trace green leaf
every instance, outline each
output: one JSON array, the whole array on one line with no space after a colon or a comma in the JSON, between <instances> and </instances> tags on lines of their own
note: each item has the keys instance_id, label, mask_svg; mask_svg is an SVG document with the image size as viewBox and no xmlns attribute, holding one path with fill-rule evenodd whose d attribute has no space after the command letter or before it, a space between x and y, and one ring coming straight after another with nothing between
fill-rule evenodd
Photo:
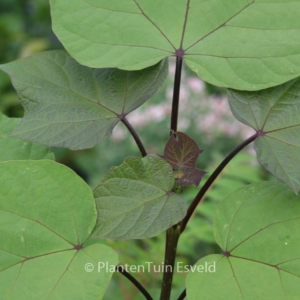
<instances>
[{"instance_id":1,"label":"green leaf","mask_svg":"<svg viewBox=\"0 0 300 300\"><path fill-rule=\"evenodd\" d=\"M121 69L132 70L142 69L155 64L164 58L172 56L184 57L188 66L207 82L220 86L244 90L258 90L283 83L300 75L300 21L299 16L300 2L292 0L269 1L263 0L213 0L209 1L181 0L109 0L73 0L71 6L69 0L51 0L51 12L54 31L69 53L82 64L92 67L116 67Z\"/></svg>"},{"instance_id":2,"label":"green leaf","mask_svg":"<svg viewBox=\"0 0 300 300\"><path fill-rule=\"evenodd\" d=\"M4 115L0 113L0 161L16 160L29 159L35 160L42 159L49 159L54 160L54 154L50 151L49 147L47 147L33 143L21 140L21 139L11 137L10 134L16 127L19 124L20 120L16 118L9 118Z\"/></svg>"},{"instance_id":3,"label":"green leaf","mask_svg":"<svg viewBox=\"0 0 300 300\"><path fill-rule=\"evenodd\" d=\"M169 163L173 167L175 175L176 181L182 186L187 186L191 185L198 186L202 178L206 173L205 171L196 168L196 162L199 156L203 151L199 147L195 141L187 135L181 132L173 132L165 146L164 153L161 157Z\"/></svg>"},{"instance_id":4,"label":"green leaf","mask_svg":"<svg viewBox=\"0 0 300 300\"><path fill-rule=\"evenodd\" d=\"M184 199L180 196L172 191L175 182L171 166L157 155L149 155L143 158L138 158L132 157L128 158L118 167L113 167L101 181L94 191L95 198L98 215L98 219L91 238L96 239L102 238L129 239L147 238L152 237L164 231L181 220L186 215L186 205Z\"/></svg>"},{"instance_id":5,"label":"green leaf","mask_svg":"<svg viewBox=\"0 0 300 300\"><path fill-rule=\"evenodd\" d=\"M216 300L230 299L261 300L270 299L274 300L291 299L298 299L300 292L299 278L300 274L300 235L299 231L300 221L300 197L295 195L286 185L281 183L263 182L252 184L247 187L239 189L225 198L217 208L214 218L214 234L217 242L223 250L224 255L210 255L199 260L187 277L187 296L189 300L198 300L200 292L203 300L211 299ZM194 270L199 266L204 266L202 270Z\"/></svg>"},{"instance_id":6,"label":"green leaf","mask_svg":"<svg viewBox=\"0 0 300 300\"><path fill-rule=\"evenodd\" d=\"M107 263L108 266L117 264L117 255L112 249L104 245L96 244L86 247L82 245L89 236L95 224L96 218L96 212L92 192L85 182L72 171L64 166L48 160L42 161L12 161L0 163L0 268L0 283L1 297L8 300L27 299L37 300L46 299L82 299L86 300L101 299L111 278L111 272L103 269L98 273L98 262ZM88 272L84 269L91 270L94 266L94 271Z\"/></svg>"},{"instance_id":7,"label":"green leaf","mask_svg":"<svg viewBox=\"0 0 300 300\"><path fill-rule=\"evenodd\" d=\"M10 75L14 86L17 91L25 111L25 116L14 132L14 136L52 146L65 147L75 150L89 148L99 143L110 136L114 127L119 121L119 117L123 117L141 105L154 94L166 79L168 67L168 62L165 60L150 68L140 71L131 72L114 69L91 69L78 64L66 51L58 50L38 54L0 66L0 69Z\"/></svg>"},{"instance_id":8,"label":"green leaf","mask_svg":"<svg viewBox=\"0 0 300 300\"><path fill-rule=\"evenodd\" d=\"M253 128L258 132L258 136L255 141L254 146L257 153L258 161L268 170L279 179L285 182L298 194L300 187L300 144L299 140L300 132L299 128L300 124L300 80L296 79L278 87L272 88L257 92L249 92L229 91L229 99L231 108L234 115L241 122Z\"/></svg>"}]
</instances>

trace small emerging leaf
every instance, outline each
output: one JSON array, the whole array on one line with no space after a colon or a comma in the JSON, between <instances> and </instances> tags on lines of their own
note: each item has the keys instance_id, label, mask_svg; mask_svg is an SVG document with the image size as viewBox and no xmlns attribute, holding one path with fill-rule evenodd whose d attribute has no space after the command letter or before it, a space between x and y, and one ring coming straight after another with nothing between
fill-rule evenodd
<instances>
[{"instance_id":1,"label":"small emerging leaf","mask_svg":"<svg viewBox=\"0 0 300 300\"><path fill-rule=\"evenodd\" d=\"M229 91L229 100L232 112L237 119L245 124L250 126L258 132L258 136L255 140L254 147L257 153L258 161L268 170L279 179L285 182L298 194L300 189L300 92L300 79L296 79L277 87L255 92L251 92Z\"/></svg>"},{"instance_id":2,"label":"small emerging leaf","mask_svg":"<svg viewBox=\"0 0 300 300\"><path fill-rule=\"evenodd\" d=\"M206 173L206 172L197 168L192 169L188 170L187 170L182 178L180 178L176 181L182 186L186 186L193 185L196 187L198 186L201 180Z\"/></svg>"},{"instance_id":3,"label":"small emerging leaf","mask_svg":"<svg viewBox=\"0 0 300 300\"><path fill-rule=\"evenodd\" d=\"M49 147L39 145L35 143L29 142L16 138L10 136L13 130L19 125L20 119L14 118L9 118L4 115L0 113L0 161L31 159L35 160L42 159L47 159L54 160L54 154L50 151Z\"/></svg>"},{"instance_id":4,"label":"small emerging leaf","mask_svg":"<svg viewBox=\"0 0 300 300\"><path fill-rule=\"evenodd\" d=\"M171 166L158 156L154 155L149 155L143 158L128 158L118 167L113 167L101 181L94 191L95 200L98 213L98 219L94 230L91 237L93 239L107 238L122 239L129 239L148 238L157 235L182 220L186 213L186 204L183 198L172 191L175 182Z\"/></svg>"},{"instance_id":5,"label":"small emerging leaf","mask_svg":"<svg viewBox=\"0 0 300 300\"><path fill-rule=\"evenodd\" d=\"M110 136L114 128L121 118L140 106L154 94L161 86L166 78L168 70L168 61L164 60L156 65L144 70L132 72L113 69L93 69L80 65L65 51L59 50L41 53L0 66L0 69L9 74L25 110L25 115L19 125L13 133L14 136L52 146L65 147L75 150L89 148L101 142Z\"/></svg>"},{"instance_id":6,"label":"small emerging leaf","mask_svg":"<svg viewBox=\"0 0 300 300\"><path fill-rule=\"evenodd\" d=\"M298 299L300 292L299 278L300 274L300 234L299 230L300 222L300 197L295 195L285 184L270 182L260 182L242 188L227 196L219 205L215 213L213 227L215 238L223 251L224 255L210 255L200 259L189 273L186 282L188 300L198 300L200 292L202 300L244 299L249 300L261 300L270 299L274 300L291 299Z\"/></svg>"},{"instance_id":7,"label":"small emerging leaf","mask_svg":"<svg viewBox=\"0 0 300 300\"><path fill-rule=\"evenodd\" d=\"M174 132L170 137L165 147L163 156L160 156L164 159L172 166L174 170L174 174L177 181L182 186L187 186L192 184L198 186L202 178L207 172L197 169L195 165L199 155L204 151L199 148L196 142L187 135L181 132Z\"/></svg>"},{"instance_id":8,"label":"small emerging leaf","mask_svg":"<svg viewBox=\"0 0 300 300\"><path fill-rule=\"evenodd\" d=\"M165 147L164 152L163 158L174 168L194 168L199 155L199 154L203 152L198 146L196 142L187 135L181 132L174 132L170 137Z\"/></svg>"},{"instance_id":9,"label":"small emerging leaf","mask_svg":"<svg viewBox=\"0 0 300 300\"><path fill-rule=\"evenodd\" d=\"M22 299L39 300L43 299L88 300L96 300L101 299L111 278L112 272L110 266L114 267L118 261L116 252L105 245L95 244L88 246L83 246L94 227L96 219L96 212L92 192L85 182L71 170L64 166L48 160L42 161L13 161L0 163L0 281L1 299L13 300ZM104 267L99 272L98 263L103 263L109 266L108 272Z\"/></svg>"}]
</instances>

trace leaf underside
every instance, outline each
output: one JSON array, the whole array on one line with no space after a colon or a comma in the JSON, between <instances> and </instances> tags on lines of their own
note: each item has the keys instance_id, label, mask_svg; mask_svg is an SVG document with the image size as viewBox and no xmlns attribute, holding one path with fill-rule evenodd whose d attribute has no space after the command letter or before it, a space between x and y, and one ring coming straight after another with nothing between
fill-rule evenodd
<instances>
[{"instance_id":1,"label":"leaf underside","mask_svg":"<svg viewBox=\"0 0 300 300\"><path fill-rule=\"evenodd\" d=\"M133 70L142 69L155 64L164 58L172 56L183 57L190 68L206 81L215 85L242 90L257 90L281 84L300 75L300 21L299 16L300 2L292 0L271 1L261 0L214 0L208 1L186 0L122 0L73 0L70 6L68 0L50 0L51 12L54 31L69 53L82 64L92 67L115 67L120 69Z\"/></svg>"},{"instance_id":2,"label":"leaf underside","mask_svg":"<svg viewBox=\"0 0 300 300\"><path fill-rule=\"evenodd\" d=\"M96 218L95 206L92 193L86 183L67 167L48 160L40 161L13 161L0 163L0 287L2 298L7 300L28 299L36 300L47 299L80 299L84 300L101 299L110 280L112 274L103 270L98 274L97 269L97 262L106 262L110 265L117 265L117 254L107 246L96 244L82 248L82 245L89 236L95 224ZM95 268L94 272L85 272L85 265L91 262Z\"/></svg>"},{"instance_id":3,"label":"leaf underside","mask_svg":"<svg viewBox=\"0 0 300 300\"><path fill-rule=\"evenodd\" d=\"M215 238L225 255L210 255L199 260L194 267L206 265L206 271L190 271L187 277L187 296L189 300L199 300L199 292L204 300L213 299L235 299L256 300L272 299L276 300L287 299L298 299L300 292L300 234L298 229L300 225L300 199L286 185L281 183L262 182L249 185L236 191L228 196L221 202L216 211L213 224Z\"/></svg>"},{"instance_id":4,"label":"leaf underside","mask_svg":"<svg viewBox=\"0 0 300 300\"><path fill-rule=\"evenodd\" d=\"M148 100L161 86L166 78L168 70L168 61L165 60L150 68L140 71L131 72L114 69L91 69L78 64L66 51L56 50L33 55L4 65L0 65L0 69L9 74L25 110L25 115L19 125L13 133L14 136L51 146L64 147L76 150L90 148L101 142L110 136L113 129L119 120Z\"/></svg>"},{"instance_id":5,"label":"leaf underside","mask_svg":"<svg viewBox=\"0 0 300 300\"><path fill-rule=\"evenodd\" d=\"M165 146L164 151L164 155L160 156L169 163L175 171L174 170L176 181L182 186L188 186L192 184L195 186L198 186L202 178L205 174L207 173L195 167L199 155L203 152L199 147L195 141L187 135L181 132L173 132Z\"/></svg>"},{"instance_id":6,"label":"leaf underside","mask_svg":"<svg viewBox=\"0 0 300 300\"><path fill-rule=\"evenodd\" d=\"M255 129L259 135L255 140L254 147L257 153L258 161L269 171L278 178L288 184L297 195L300 189L300 168L298 167L300 163L300 79L295 79L277 87L264 90L257 92L242 92L233 90L229 91L229 100L232 112L237 119L243 123Z\"/></svg>"},{"instance_id":7,"label":"leaf underside","mask_svg":"<svg viewBox=\"0 0 300 300\"><path fill-rule=\"evenodd\" d=\"M14 118L9 118L4 115L0 113L0 161L16 160L29 159L35 160L42 159L47 159L54 160L54 154L50 151L49 147L44 146L29 142L16 138L11 137L10 135L20 122L20 119Z\"/></svg>"},{"instance_id":8,"label":"leaf underside","mask_svg":"<svg viewBox=\"0 0 300 300\"><path fill-rule=\"evenodd\" d=\"M122 239L129 239L148 238L157 235L180 221L185 216L186 210L186 203L178 194L171 192L175 182L171 166L157 155L149 155L143 158L136 158L132 157L128 158L118 167L113 167L101 181L94 191L94 195L98 214L98 219L94 230L91 237L93 239L107 238Z\"/></svg>"}]
</instances>

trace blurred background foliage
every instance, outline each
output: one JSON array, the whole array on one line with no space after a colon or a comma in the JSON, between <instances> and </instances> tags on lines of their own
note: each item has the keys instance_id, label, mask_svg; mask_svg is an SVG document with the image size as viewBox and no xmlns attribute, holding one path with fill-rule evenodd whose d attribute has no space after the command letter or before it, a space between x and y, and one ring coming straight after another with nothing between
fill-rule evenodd
<instances>
[{"instance_id":1,"label":"blurred background foliage","mask_svg":"<svg viewBox=\"0 0 300 300\"><path fill-rule=\"evenodd\" d=\"M178 128L192 137L204 151L199 157L197 167L208 172L200 185L207 179L209 175L231 149L254 132L234 119L231 113L226 97L226 90L205 83L184 65L182 79L179 122ZM181 262L185 265L192 265L203 256L221 251L214 241L212 230L212 220L214 211L219 201L225 196L237 188L253 182L268 178L268 175L257 163L251 146L237 156L225 169L208 193L204 203L199 206L185 232L180 238L177 262ZM63 48L51 29L50 7L47 0L0 0L0 64L21 58L38 52ZM138 150L123 124L119 124L115 129L111 138L92 149L80 151L71 151L59 148L54 149L57 161L70 167L92 187L95 187L104 174L113 166L120 165L126 156L141 156ZM144 105L130 114L128 118L140 136L148 152L162 154L169 135L169 128L173 82L175 68L174 61L170 58L170 72L166 83L157 94ZM116 249L120 257L120 263L137 266L142 264L147 271L133 274L152 293L154 298L158 298L160 289L161 271L158 270L164 260L165 234L150 239L123 241L106 240L105 243ZM23 110L13 89L8 77L0 71L0 111L11 117L23 117ZM143 299L135 287L120 274L115 274L104 299ZM177 298L184 288L184 280L186 273L176 272L174 280L173 300ZM184 189L183 196L189 204L200 188L189 187ZM148 273L147 262L153 262L157 272L152 268Z\"/></svg>"}]
</instances>

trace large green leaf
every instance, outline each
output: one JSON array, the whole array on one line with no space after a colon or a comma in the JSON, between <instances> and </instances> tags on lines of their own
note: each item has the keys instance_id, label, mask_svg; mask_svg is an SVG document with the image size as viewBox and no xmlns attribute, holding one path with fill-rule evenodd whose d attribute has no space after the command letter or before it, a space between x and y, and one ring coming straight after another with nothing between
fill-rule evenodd
<instances>
[{"instance_id":1,"label":"large green leaf","mask_svg":"<svg viewBox=\"0 0 300 300\"><path fill-rule=\"evenodd\" d=\"M109 0L73 0L71 5L69 0L51 0L53 27L54 31L71 55L82 64L92 67L115 67L128 70L136 70L150 66L169 56L183 56L189 67L205 80L215 85L245 90L257 90L283 83L300 75L300 20L299 15L300 1L288 0L273 1L265 0L212 0L208 1L200 0Z\"/></svg>"},{"instance_id":2,"label":"large green leaf","mask_svg":"<svg viewBox=\"0 0 300 300\"><path fill-rule=\"evenodd\" d=\"M49 147L47 147L33 143L21 140L21 139L10 137L11 132L16 128L20 121L20 119L14 118L9 118L4 115L0 113L0 161L16 160L29 159L49 159L54 160L54 154L50 151Z\"/></svg>"},{"instance_id":3,"label":"large green leaf","mask_svg":"<svg viewBox=\"0 0 300 300\"><path fill-rule=\"evenodd\" d=\"M101 181L94 191L95 198L98 215L96 226L92 234L91 238L135 239L152 237L162 232L180 221L185 216L186 210L186 205L184 199L180 196L172 191L175 182L171 166L161 158L156 155L149 155L143 158L128 158L118 167L113 167Z\"/></svg>"},{"instance_id":4,"label":"large green leaf","mask_svg":"<svg viewBox=\"0 0 300 300\"><path fill-rule=\"evenodd\" d=\"M215 213L213 226L215 238L225 255L210 255L199 260L187 277L187 295L189 300L198 300L200 293L203 300L243 299L248 300L261 300L270 299L275 300L290 299L298 299L300 292L300 234L299 230L300 222L300 197L295 195L287 186L281 183L261 182L240 189L226 197L220 204Z\"/></svg>"},{"instance_id":5,"label":"large green leaf","mask_svg":"<svg viewBox=\"0 0 300 300\"><path fill-rule=\"evenodd\" d=\"M300 80L296 79L280 86L256 92L251 92L229 91L229 97L230 105L233 113L237 119L253 128L258 132L258 136L255 141L255 148L259 162L268 170L278 178L290 185L297 195L300 188L300 100Z\"/></svg>"},{"instance_id":6,"label":"large green leaf","mask_svg":"<svg viewBox=\"0 0 300 300\"><path fill-rule=\"evenodd\" d=\"M140 71L131 72L114 69L91 69L78 64L66 51L58 50L38 54L0 66L2 70L9 74L25 109L25 115L13 135L25 139L52 146L66 147L72 149L82 149L92 147L111 135L113 128L119 121L119 116L123 117L141 105L155 93L162 84L167 76L168 62L165 60L150 68Z\"/></svg>"},{"instance_id":7,"label":"large green leaf","mask_svg":"<svg viewBox=\"0 0 300 300\"><path fill-rule=\"evenodd\" d=\"M96 212L92 192L85 182L72 171L64 166L48 160L42 161L13 161L0 163L0 281L1 299L13 300L26 299L34 300L51 299L82 299L86 300L101 299L111 277L111 272L102 268L98 271L98 262L114 266L117 262L117 254L107 246L96 244L86 247L82 245L89 236L95 224L96 218Z\"/></svg>"}]
</instances>

